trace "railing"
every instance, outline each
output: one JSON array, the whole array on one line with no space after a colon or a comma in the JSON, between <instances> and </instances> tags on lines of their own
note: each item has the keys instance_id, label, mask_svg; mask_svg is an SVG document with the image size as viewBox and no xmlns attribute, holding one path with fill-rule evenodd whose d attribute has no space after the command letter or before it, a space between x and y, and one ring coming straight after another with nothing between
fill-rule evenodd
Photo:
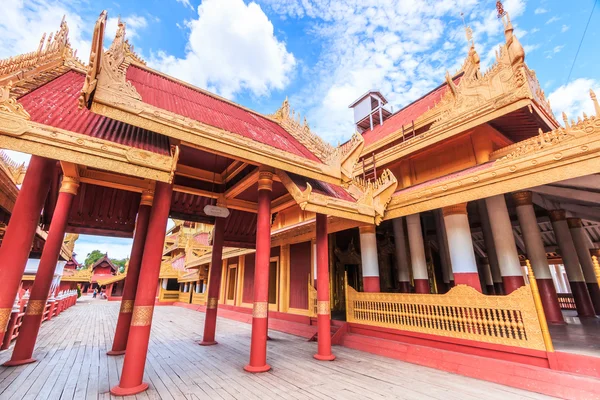
<instances>
[{"instance_id":1,"label":"railing","mask_svg":"<svg viewBox=\"0 0 600 400\"><path fill-rule=\"evenodd\" d=\"M311 283L309 280L308 285L308 308L309 316L312 317L316 317L317 315L317 291Z\"/></svg>"},{"instance_id":2,"label":"railing","mask_svg":"<svg viewBox=\"0 0 600 400\"><path fill-rule=\"evenodd\" d=\"M167 302L172 301L178 301L180 292L177 290L165 290L161 288L160 292L159 293L159 301L163 301Z\"/></svg>"},{"instance_id":3,"label":"railing","mask_svg":"<svg viewBox=\"0 0 600 400\"><path fill-rule=\"evenodd\" d=\"M529 284L506 296L487 296L466 285L458 285L444 295L428 294L364 293L359 292L346 285L346 317L348 322L453 338L546 351L553 351L547 330L545 318L538 311ZM543 325L546 329L543 335Z\"/></svg>"},{"instance_id":4,"label":"railing","mask_svg":"<svg viewBox=\"0 0 600 400\"><path fill-rule=\"evenodd\" d=\"M570 293L559 293L557 294L558 298L558 301L561 309L566 310L576 310L576 306L573 295Z\"/></svg>"},{"instance_id":5,"label":"railing","mask_svg":"<svg viewBox=\"0 0 600 400\"><path fill-rule=\"evenodd\" d=\"M205 305L206 301L206 293L199 293L193 292L192 295L192 299L191 304L201 305Z\"/></svg>"},{"instance_id":6,"label":"railing","mask_svg":"<svg viewBox=\"0 0 600 400\"><path fill-rule=\"evenodd\" d=\"M22 324L22 320L25 313L21 312L17 313L12 313L11 318L1 345L0 350L5 350L9 348L11 341L17 338L19 334L20 328Z\"/></svg>"},{"instance_id":7,"label":"railing","mask_svg":"<svg viewBox=\"0 0 600 400\"><path fill-rule=\"evenodd\" d=\"M179 292L178 301L181 302L187 303L189 304L191 300L191 293L189 292Z\"/></svg>"}]
</instances>

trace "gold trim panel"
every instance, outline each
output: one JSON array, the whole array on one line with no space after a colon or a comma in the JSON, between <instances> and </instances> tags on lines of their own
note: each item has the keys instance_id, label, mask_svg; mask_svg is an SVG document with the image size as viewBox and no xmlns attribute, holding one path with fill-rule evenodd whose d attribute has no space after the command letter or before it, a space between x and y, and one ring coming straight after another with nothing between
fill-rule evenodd
<instances>
[{"instance_id":1,"label":"gold trim panel","mask_svg":"<svg viewBox=\"0 0 600 400\"><path fill-rule=\"evenodd\" d=\"M218 299L216 298L208 298L206 305L206 308L209 309L217 309L218 305Z\"/></svg>"},{"instance_id":2,"label":"gold trim panel","mask_svg":"<svg viewBox=\"0 0 600 400\"><path fill-rule=\"evenodd\" d=\"M149 306L134 306L132 315L131 326L149 326L151 325L154 307L153 305Z\"/></svg>"},{"instance_id":3,"label":"gold trim panel","mask_svg":"<svg viewBox=\"0 0 600 400\"><path fill-rule=\"evenodd\" d=\"M267 318L268 316L268 302L255 302L253 305L253 310L252 314L253 318Z\"/></svg>"},{"instance_id":4,"label":"gold trim panel","mask_svg":"<svg viewBox=\"0 0 600 400\"><path fill-rule=\"evenodd\" d=\"M0 308L0 332L5 332L8 326L12 311L12 308Z\"/></svg>"},{"instance_id":5,"label":"gold trim panel","mask_svg":"<svg viewBox=\"0 0 600 400\"><path fill-rule=\"evenodd\" d=\"M44 312L46 305L46 301L44 300L32 300L30 299L27 304L25 314L28 315L42 315Z\"/></svg>"},{"instance_id":6,"label":"gold trim panel","mask_svg":"<svg viewBox=\"0 0 600 400\"><path fill-rule=\"evenodd\" d=\"M317 315L330 315L330 302L328 301L317 301Z\"/></svg>"},{"instance_id":7,"label":"gold trim panel","mask_svg":"<svg viewBox=\"0 0 600 400\"><path fill-rule=\"evenodd\" d=\"M132 313L134 308L134 300L122 300L121 303L120 309L120 313L126 314L128 313Z\"/></svg>"}]
</instances>

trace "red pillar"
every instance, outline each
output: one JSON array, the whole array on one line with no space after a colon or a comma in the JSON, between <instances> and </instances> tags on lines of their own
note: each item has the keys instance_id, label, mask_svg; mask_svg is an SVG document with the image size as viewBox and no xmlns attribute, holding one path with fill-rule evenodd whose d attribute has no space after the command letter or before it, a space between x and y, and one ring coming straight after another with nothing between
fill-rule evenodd
<instances>
[{"instance_id":1,"label":"red pillar","mask_svg":"<svg viewBox=\"0 0 600 400\"><path fill-rule=\"evenodd\" d=\"M30 297L11 359L2 365L7 366L16 366L31 363L35 361L32 357L38 333L42 322L44 310L48 299L54 277L54 274L62 246L72 201L77 192L79 185L79 178L63 176L62 182L49 230L33 285L30 293ZM49 319L51 319L59 305L59 301L55 301L50 307Z\"/></svg>"},{"instance_id":2,"label":"red pillar","mask_svg":"<svg viewBox=\"0 0 600 400\"><path fill-rule=\"evenodd\" d=\"M125 281L119 315L116 327L112 348L106 355L120 355L125 353L132 315L142 259L143 255L144 245L146 240L151 208L154 194L152 191L144 191L141 200L136 223L135 234L134 240L132 246L129 264Z\"/></svg>"},{"instance_id":3,"label":"red pillar","mask_svg":"<svg viewBox=\"0 0 600 400\"><path fill-rule=\"evenodd\" d=\"M333 361L335 358L331 351L330 307L328 251L327 216L323 214L316 214L316 237L317 269L317 312L318 334L318 352L314 356L315 359L325 361Z\"/></svg>"},{"instance_id":4,"label":"red pillar","mask_svg":"<svg viewBox=\"0 0 600 400\"><path fill-rule=\"evenodd\" d=\"M119 385L111 388L110 392L117 396L125 396L140 393L148 388L148 384L143 382L143 376L148 348L156 293L159 278L163 247L172 195L172 184L156 182L154 202L150 213L150 217L136 293L127 345L121 377Z\"/></svg>"},{"instance_id":5,"label":"red pillar","mask_svg":"<svg viewBox=\"0 0 600 400\"><path fill-rule=\"evenodd\" d=\"M206 308L203 339L199 344L205 346L218 344L215 340L215 336L217 312L219 293L221 283L222 267L222 261L223 239L225 220L224 218L216 218L214 228L214 235L212 247L212 254L210 268L210 279L208 289L208 298Z\"/></svg>"},{"instance_id":6,"label":"red pillar","mask_svg":"<svg viewBox=\"0 0 600 400\"><path fill-rule=\"evenodd\" d=\"M265 372L271 369L266 360L268 324L268 301L269 281L271 212L272 172L267 170L261 170L259 174L258 187L258 208L256 242L256 252L254 282L253 312L250 357L250 363L243 368L249 372Z\"/></svg>"},{"instance_id":7,"label":"red pillar","mask_svg":"<svg viewBox=\"0 0 600 400\"><path fill-rule=\"evenodd\" d=\"M39 220L42 208L49 190L54 161L49 159L36 156L32 156L22 185L0 248L0 291L0 338L4 335L9 321L13 304L19 288Z\"/></svg>"}]
</instances>

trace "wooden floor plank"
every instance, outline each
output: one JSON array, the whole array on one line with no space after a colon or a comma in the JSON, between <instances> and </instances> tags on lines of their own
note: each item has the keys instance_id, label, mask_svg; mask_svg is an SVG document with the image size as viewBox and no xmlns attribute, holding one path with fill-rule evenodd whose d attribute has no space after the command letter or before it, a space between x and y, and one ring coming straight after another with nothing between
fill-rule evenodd
<instances>
[{"instance_id":1,"label":"wooden floor plank","mask_svg":"<svg viewBox=\"0 0 600 400\"><path fill-rule=\"evenodd\" d=\"M247 374L242 367L248 362L251 326L240 322L219 318L217 326L217 346L202 347L197 343L201 338L205 314L178 307L156 307L145 374L149 390L140 394L119 399L127 400L232 399L423 399L537 399L548 398L541 395L357 351L342 347L335 347L336 362L318 362L312 358L317 345L302 338L274 331L270 332L272 339L268 344L268 361L273 368L270 372L261 374ZM0 367L0 399L118 399L109 393L110 388L118 384L124 356L107 356L106 351L110 350L119 309L119 303L84 297L76 305L42 326L34 356L39 360L35 364L13 368ZM11 349L0 352L0 363L10 359Z\"/></svg>"}]
</instances>

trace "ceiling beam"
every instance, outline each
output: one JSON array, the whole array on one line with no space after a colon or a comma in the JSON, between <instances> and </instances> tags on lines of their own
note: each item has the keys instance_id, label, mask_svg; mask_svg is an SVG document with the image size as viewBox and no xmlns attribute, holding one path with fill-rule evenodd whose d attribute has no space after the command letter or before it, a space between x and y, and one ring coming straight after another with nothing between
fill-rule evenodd
<instances>
[{"instance_id":1,"label":"ceiling beam","mask_svg":"<svg viewBox=\"0 0 600 400\"><path fill-rule=\"evenodd\" d=\"M220 173L216 173L209 171L189 166L178 164L176 171L176 175L181 176L187 177L195 179L209 182L219 184L223 183L222 175Z\"/></svg>"},{"instance_id":2,"label":"ceiling beam","mask_svg":"<svg viewBox=\"0 0 600 400\"><path fill-rule=\"evenodd\" d=\"M600 191L600 175L596 174L593 174L584 176L565 180L556 182L551 185L558 186L563 186L577 188L579 189L596 190Z\"/></svg>"},{"instance_id":3,"label":"ceiling beam","mask_svg":"<svg viewBox=\"0 0 600 400\"><path fill-rule=\"evenodd\" d=\"M243 178L236 184L227 190L224 195L226 199L234 198L243 192L248 188L258 181L259 172L257 167L256 169L247 175Z\"/></svg>"},{"instance_id":4,"label":"ceiling beam","mask_svg":"<svg viewBox=\"0 0 600 400\"><path fill-rule=\"evenodd\" d=\"M595 205L600 204L600 193L599 193L578 189L567 188L550 185L544 185L540 186L534 187L529 190L537 193L554 197L570 201L589 203Z\"/></svg>"},{"instance_id":5,"label":"ceiling beam","mask_svg":"<svg viewBox=\"0 0 600 400\"><path fill-rule=\"evenodd\" d=\"M237 160L233 162L221 173L221 177L224 181L226 183L230 181L247 167L249 164L239 160Z\"/></svg>"},{"instance_id":6,"label":"ceiling beam","mask_svg":"<svg viewBox=\"0 0 600 400\"><path fill-rule=\"evenodd\" d=\"M291 207L297 205L297 201L293 198L291 194L288 193L272 201L271 205L271 209L272 213L275 213Z\"/></svg>"},{"instance_id":7,"label":"ceiling beam","mask_svg":"<svg viewBox=\"0 0 600 400\"><path fill-rule=\"evenodd\" d=\"M151 180L139 178L97 170L89 169L86 167L81 167L78 172L80 178L80 182L95 185L140 193L146 190L150 190L154 188L154 182ZM63 166L63 173L67 175L66 171Z\"/></svg>"}]
</instances>

